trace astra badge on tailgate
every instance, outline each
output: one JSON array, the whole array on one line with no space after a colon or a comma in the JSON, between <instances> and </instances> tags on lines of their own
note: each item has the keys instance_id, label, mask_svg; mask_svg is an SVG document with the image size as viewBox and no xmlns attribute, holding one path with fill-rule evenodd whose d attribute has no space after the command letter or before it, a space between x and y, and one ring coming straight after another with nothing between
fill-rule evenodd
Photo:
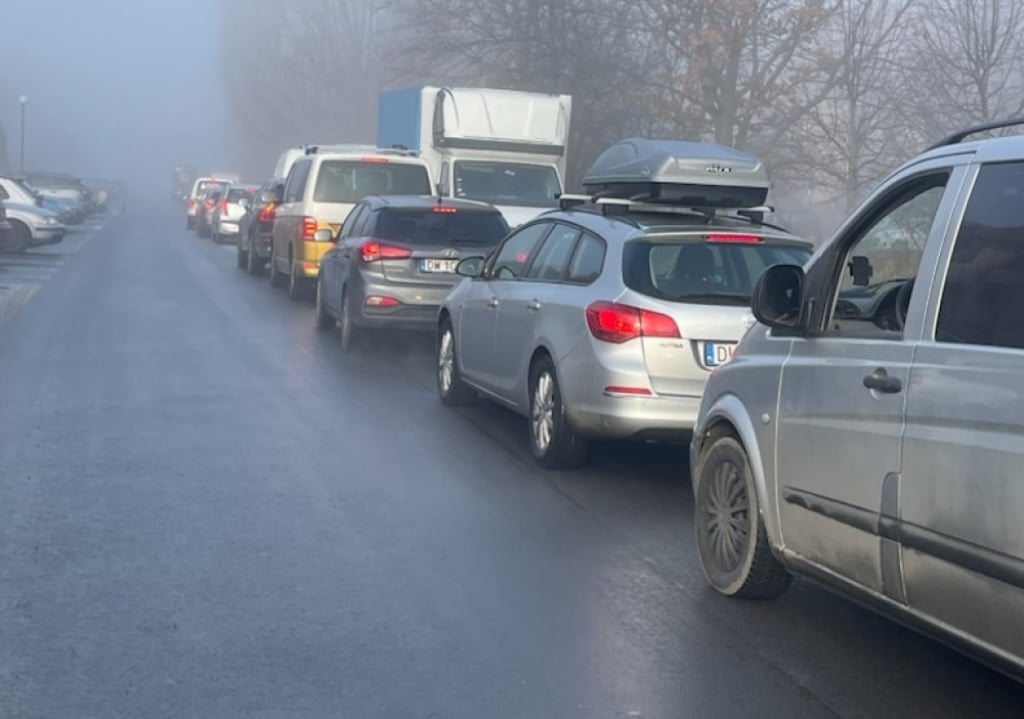
<instances>
[{"instance_id":1,"label":"astra badge on tailgate","mask_svg":"<svg viewBox=\"0 0 1024 719\"><path fill-rule=\"evenodd\" d=\"M716 165L710 165L705 168L706 173L714 174L718 174L731 173L732 169L733 168L721 165L714 164Z\"/></svg>"}]
</instances>

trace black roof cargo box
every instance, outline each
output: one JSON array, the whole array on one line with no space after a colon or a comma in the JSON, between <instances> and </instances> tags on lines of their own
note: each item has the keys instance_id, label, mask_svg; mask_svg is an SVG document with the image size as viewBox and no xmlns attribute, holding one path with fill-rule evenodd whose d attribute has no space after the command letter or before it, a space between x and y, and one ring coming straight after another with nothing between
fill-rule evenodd
<instances>
[{"instance_id":1,"label":"black roof cargo box","mask_svg":"<svg viewBox=\"0 0 1024 719\"><path fill-rule=\"evenodd\" d=\"M759 158L722 145L682 140L660 140L629 138L612 145L598 157L582 179L582 184L588 192L603 197L612 197L649 202L661 202L699 208L750 208L764 205L770 185L766 167Z\"/></svg>"}]
</instances>

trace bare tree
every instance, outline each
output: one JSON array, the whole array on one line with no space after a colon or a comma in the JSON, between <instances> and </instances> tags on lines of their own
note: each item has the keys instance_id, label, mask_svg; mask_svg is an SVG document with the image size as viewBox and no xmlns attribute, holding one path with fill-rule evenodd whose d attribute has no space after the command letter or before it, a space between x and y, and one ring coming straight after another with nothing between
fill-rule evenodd
<instances>
[{"instance_id":1,"label":"bare tree","mask_svg":"<svg viewBox=\"0 0 1024 719\"><path fill-rule=\"evenodd\" d=\"M839 6L838 0L644 0L652 39L663 47L671 62L661 89L660 113L678 118L678 126L686 134L703 136L724 144L771 152L778 142L803 115L827 97L838 79L840 69L822 41Z\"/></svg>"},{"instance_id":2,"label":"bare tree","mask_svg":"<svg viewBox=\"0 0 1024 719\"><path fill-rule=\"evenodd\" d=\"M1024 3L1017 0L924 0L912 23L916 30L911 39L902 93L905 98L906 126L920 131L922 141L930 140L953 129L976 123L1017 115L1024 111Z\"/></svg>"},{"instance_id":3,"label":"bare tree","mask_svg":"<svg viewBox=\"0 0 1024 719\"><path fill-rule=\"evenodd\" d=\"M892 100L900 86L901 58L910 25L907 21L916 0L843 0L830 33L840 71L834 88L822 102L810 109L787 140L789 151L795 159L793 165L801 178L814 178L816 186L825 187L845 212L849 211L892 166L898 163L906 148L903 120Z\"/></svg>"}]
</instances>

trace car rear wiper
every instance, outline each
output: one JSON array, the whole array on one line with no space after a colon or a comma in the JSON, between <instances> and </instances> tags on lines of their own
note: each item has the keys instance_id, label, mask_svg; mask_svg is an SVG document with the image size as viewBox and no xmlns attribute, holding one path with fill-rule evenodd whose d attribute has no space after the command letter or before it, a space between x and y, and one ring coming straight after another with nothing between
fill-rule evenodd
<instances>
[{"instance_id":1,"label":"car rear wiper","mask_svg":"<svg viewBox=\"0 0 1024 719\"><path fill-rule=\"evenodd\" d=\"M670 296L670 300L684 302L688 301L699 302L705 302L719 300L744 304L750 303L751 299L749 295L742 293L713 292L707 293L694 293Z\"/></svg>"}]
</instances>

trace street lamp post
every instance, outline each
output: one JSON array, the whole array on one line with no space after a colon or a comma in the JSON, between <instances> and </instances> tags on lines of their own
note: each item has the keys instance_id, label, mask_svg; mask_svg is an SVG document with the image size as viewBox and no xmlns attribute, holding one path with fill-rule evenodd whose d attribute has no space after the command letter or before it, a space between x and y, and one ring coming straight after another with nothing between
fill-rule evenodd
<instances>
[{"instance_id":1,"label":"street lamp post","mask_svg":"<svg viewBox=\"0 0 1024 719\"><path fill-rule=\"evenodd\" d=\"M25 169L25 125L26 107L29 99L25 96L20 96L19 101L21 113L20 140L20 174L24 175Z\"/></svg>"}]
</instances>

